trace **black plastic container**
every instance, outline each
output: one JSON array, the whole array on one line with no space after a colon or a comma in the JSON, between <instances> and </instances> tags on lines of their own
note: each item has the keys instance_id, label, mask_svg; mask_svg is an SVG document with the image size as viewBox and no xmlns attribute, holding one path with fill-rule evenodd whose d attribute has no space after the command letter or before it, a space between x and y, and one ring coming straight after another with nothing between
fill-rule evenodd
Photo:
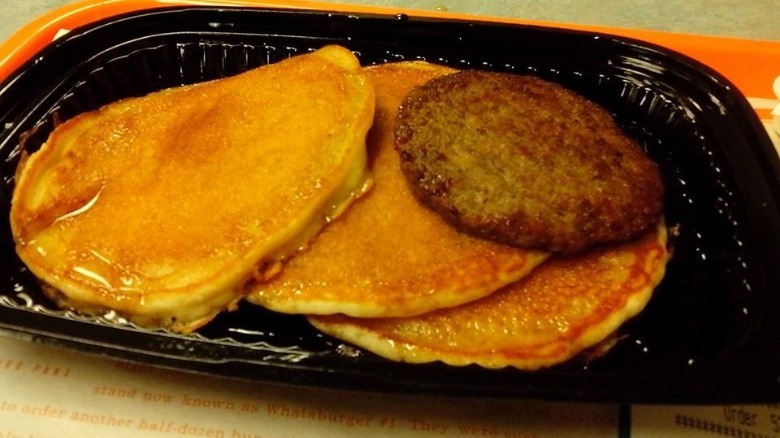
<instances>
[{"instance_id":1,"label":"black plastic container","mask_svg":"<svg viewBox=\"0 0 780 438\"><path fill-rule=\"evenodd\" d=\"M0 326L9 332L104 355L206 373L290 384L472 396L523 397L593 401L703 403L780 401L780 163L763 127L742 95L723 77L689 58L645 43L606 35L536 27L381 16L250 9L177 8L135 13L73 31L40 53L0 86L0 130L2 225L0 233L4 247L0 269ZM680 232L671 239L675 251L666 276L645 311L621 328L621 340L606 356L589 362L577 360L537 372L394 363L347 346L318 333L302 317L281 315L250 306L223 315L193 336L141 329L114 319L85 317L58 309L42 296L36 281L15 255L7 217L21 147L36 150L58 122L124 97L141 95L157 89L222 77L333 43L351 48L365 65L402 60L423 59L456 67L536 75L564 84L610 109L626 132L638 138L662 168L667 191L665 202L667 221Z\"/></svg>"}]
</instances>

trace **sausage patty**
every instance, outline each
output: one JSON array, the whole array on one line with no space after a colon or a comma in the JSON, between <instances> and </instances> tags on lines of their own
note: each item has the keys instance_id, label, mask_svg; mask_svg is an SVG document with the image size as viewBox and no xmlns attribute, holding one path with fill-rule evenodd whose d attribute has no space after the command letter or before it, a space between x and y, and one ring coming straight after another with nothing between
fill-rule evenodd
<instances>
[{"instance_id":1,"label":"sausage patty","mask_svg":"<svg viewBox=\"0 0 780 438\"><path fill-rule=\"evenodd\" d=\"M416 198L463 232L513 245L566 252L577 251L597 244L628 240L658 223L662 217L663 187L659 169L636 142L623 133L606 110L557 84L536 77L477 71L461 71L432 80L410 92L400 106L395 131L395 146L400 155L402 170Z\"/></svg>"}]
</instances>

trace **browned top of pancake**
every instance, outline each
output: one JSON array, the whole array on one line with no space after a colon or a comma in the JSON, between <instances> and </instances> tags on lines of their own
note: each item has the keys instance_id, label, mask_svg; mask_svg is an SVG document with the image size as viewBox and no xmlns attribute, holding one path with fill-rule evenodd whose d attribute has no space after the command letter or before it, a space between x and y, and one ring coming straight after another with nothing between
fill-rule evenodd
<instances>
[{"instance_id":1,"label":"browned top of pancake","mask_svg":"<svg viewBox=\"0 0 780 438\"><path fill-rule=\"evenodd\" d=\"M230 78L157 92L140 98L127 99L81 115L62 124L20 170L12 204L11 223L19 255L37 276L61 291L61 300L78 309L114 309L145 323L187 328L237 299L243 283L258 265L295 249L324 223L334 206L342 203L365 183L365 136L373 119L374 92L354 55L345 48L331 46Z\"/></svg>"},{"instance_id":2,"label":"browned top of pancake","mask_svg":"<svg viewBox=\"0 0 780 438\"><path fill-rule=\"evenodd\" d=\"M377 96L375 121L369 136L369 160L374 182L371 190L316 238L310 247L287 263L282 273L267 284L256 284L247 298L252 302L282 312L319 314L342 313L358 316L400 316L417 314L439 308L452 306L489 294L499 287L524 275L546 257L545 253L514 248L469 236L455 230L433 212L421 206L412 196L400 170L398 157L393 148L393 132L398 103L415 86L452 70L421 62L403 62L367 68Z\"/></svg>"},{"instance_id":3,"label":"browned top of pancake","mask_svg":"<svg viewBox=\"0 0 780 438\"><path fill-rule=\"evenodd\" d=\"M659 170L634 140L624 135L606 110L557 84L536 77L477 71L463 71L434 79L412 90L403 101L396 130L396 146L401 155L402 168L416 197L462 231L514 245L557 251L573 252L593 245L630 239L656 224L661 219L663 190Z\"/></svg>"},{"instance_id":4,"label":"browned top of pancake","mask_svg":"<svg viewBox=\"0 0 780 438\"><path fill-rule=\"evenodd\" d=\"M428 362L438 360L454 365L477 364L493 368L509 366L532 369L561 362L604 339L626 320L641 311L663 275L667 258L665 226L660 225L635 241L604 247L570 256L552 257L526 277L485 298L453 308L439 310L415 317L362 319L339 316L313 316L309 318L314 325L325 332L392 359L410 362Z\"/></svg>"}]
</instances>

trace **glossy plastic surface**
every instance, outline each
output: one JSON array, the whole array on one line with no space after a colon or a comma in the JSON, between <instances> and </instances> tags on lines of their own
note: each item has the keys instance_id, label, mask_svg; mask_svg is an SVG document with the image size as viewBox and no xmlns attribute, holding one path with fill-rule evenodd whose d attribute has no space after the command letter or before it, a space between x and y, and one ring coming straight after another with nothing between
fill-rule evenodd
<instances>
[{"instance_id":1,"label":"glossy plastic surface","mask_svg":"<svg viewBox=\"0 0 780 438\"><path fill-rule=\"evenodd\" d=\"M215 374L295 384L447 394L634 402L760 402L780 399L780 164L764 129L745 100L725 78L690 59L647 44L608 35L523 26L419 19L405 17L215 8L176 8L133 14L80 29L62 38L0 85L0 130L2 225L0 233L4 247L0 269L0 327L35 338L106 355ZM627 132L639 138L664 171L667 221L679 231L667 275L645 311L621 329L619 343L604 357L591 361L577 360L538 372L392 363L318 334L302 317L279 315L249 306L222 316L192 337L139 329L115 319L85 317L58 310L41 295L36 281L15 256L7 216L21 144L30 152L40 146L57 122L124 97L141 95L157 89L222 77L332 43L352 48L365 65L408 59L424 59L457 67L539 75L566 85L610 109Z\"/></svg>"}]
</instances>

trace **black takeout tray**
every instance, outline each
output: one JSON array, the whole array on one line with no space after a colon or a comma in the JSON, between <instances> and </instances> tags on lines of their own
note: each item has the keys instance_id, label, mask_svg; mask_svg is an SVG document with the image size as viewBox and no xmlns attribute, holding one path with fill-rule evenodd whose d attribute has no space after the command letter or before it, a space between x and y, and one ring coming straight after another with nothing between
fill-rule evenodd
<instances>
[{"instance_id":1,"label":"black takeout tray","mask_svg":"<svg viewBox=\"0 0 780 438\"><path fill-rule=\"evenodd\" d=\"M613 36L550 28L385 16L274 10L192 7L137 12L78 29L49 46L0 85L0 152L2 156L2 261L0 276L0 327L8 333L119 358L213 374L298 385L472 396L545 398L549 399L632 402L766 402L780 400L780 164L765 131L746 101L725 78L693 60L649 44ZM662 168L666 189L665 209L668 223L679 231L672 239L674 254L666 275L645 311L621 328L619 342L605 356L591 361L577 360L536 372L395 363L350 347L317 332L302 317L276 314L248 305L224 315L192 336L138 328L116 319L86 317L58 309L41 295L37 282L16 256L8 222L8 212L21 145L30 152L37 149L58 122L121 98L233 74L333 43L353 49L364 65L402 60L423 59L456 67L539 75L575 90L610 109L626 132L638 138Z\"/></svg>"}]
</instances>

